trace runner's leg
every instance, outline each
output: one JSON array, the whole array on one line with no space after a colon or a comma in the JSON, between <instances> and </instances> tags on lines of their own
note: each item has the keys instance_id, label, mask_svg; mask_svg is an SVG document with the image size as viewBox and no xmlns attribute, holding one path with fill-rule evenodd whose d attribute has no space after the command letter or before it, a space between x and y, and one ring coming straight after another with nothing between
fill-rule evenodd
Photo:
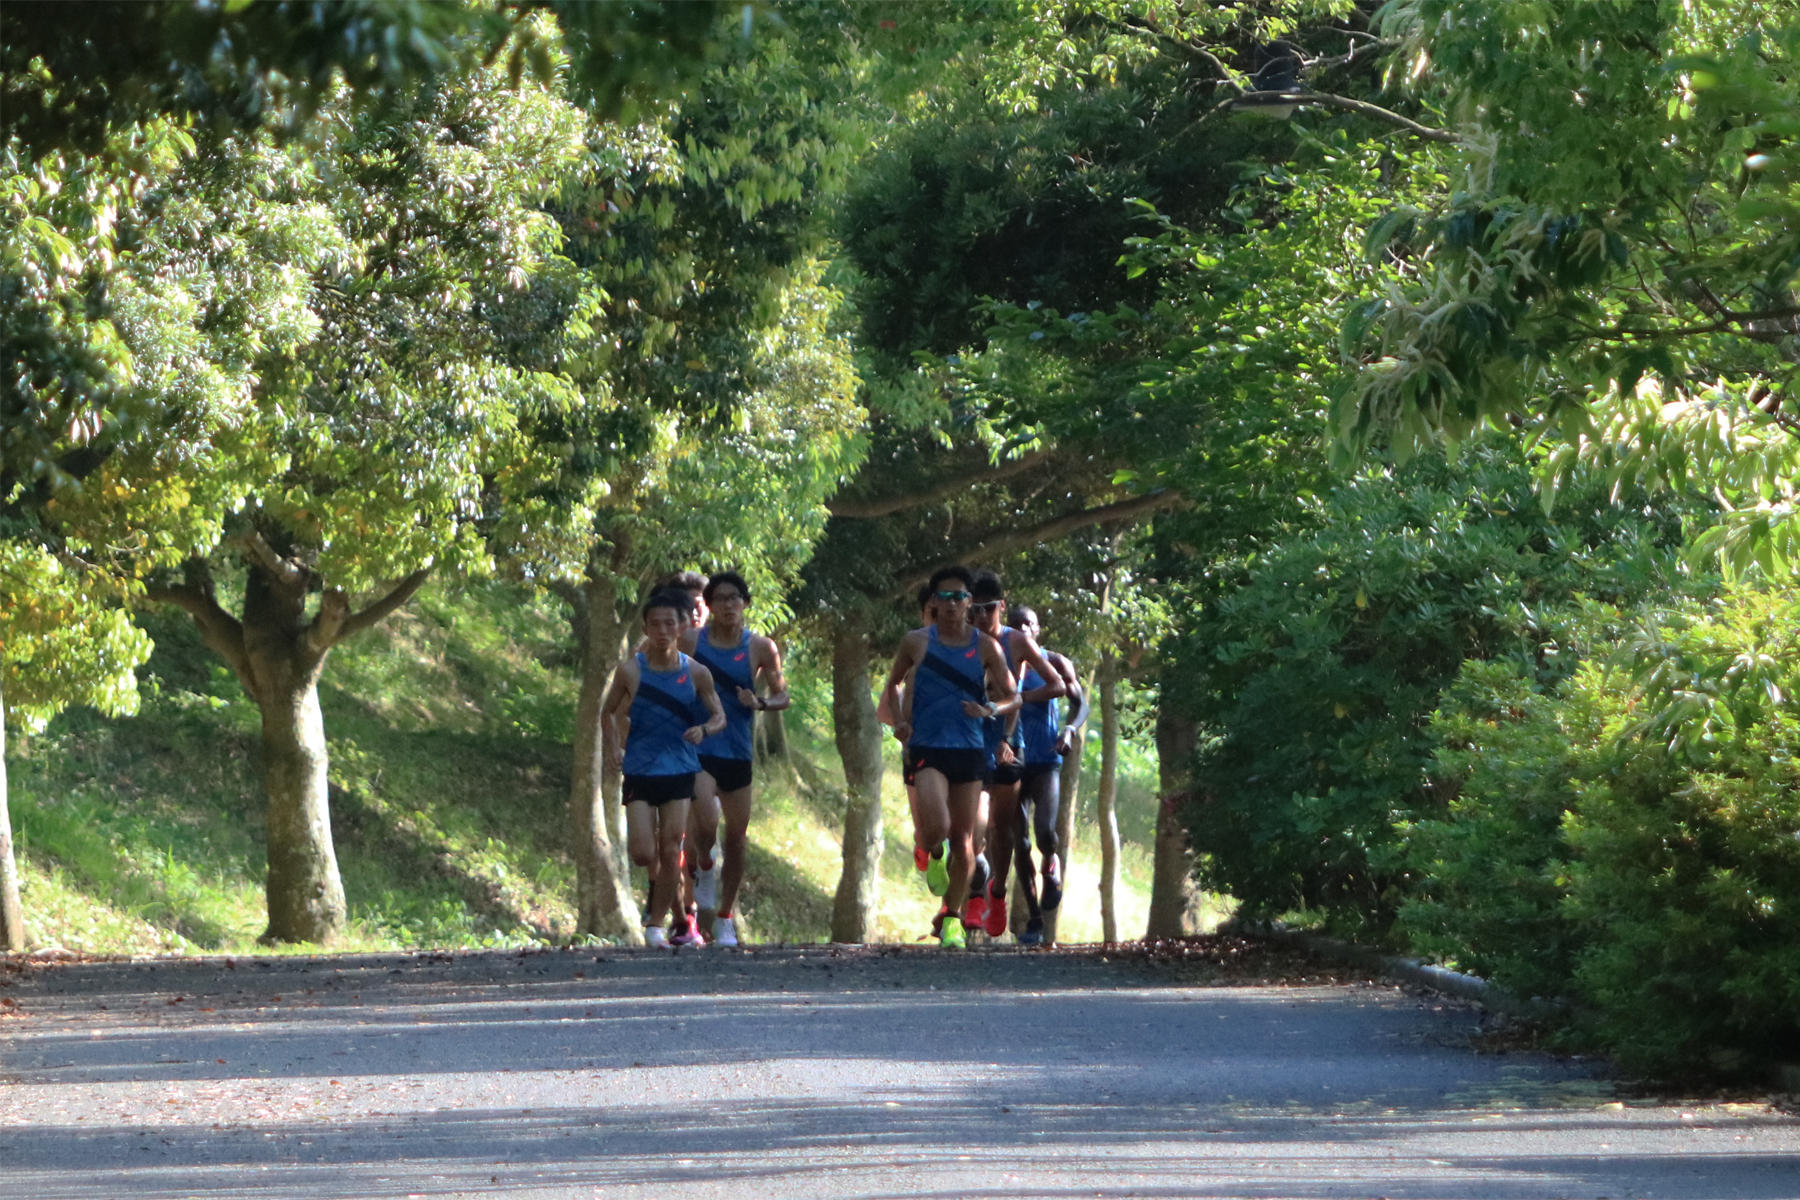
<instances>
[{"instance_id":1,"label":"runner's leg","mask_svg":"<svg viewBox=\"0 0 1800 1200\"><path fill-rule=\"evenodd\" d=\"M718 912L727 915L735 913L736 899L744 877L747 854L747 830L752 810L753 785L717 795L716 799L721 819L716 819L723 832L722 852L724 857L721 869Z\"/></svg>"},{"instance_id":2,"label":"runner's leg","mask_svg":"<svg viewBox=\"0 0 1800 1200\"><path fill-rule=\"evenodd\" d=\"M652 906L654 915L661 918L671 907L680 912L679 883L664 883L682 879L681 861L691 802L688 798L666 801L656 809L656 852L658 875L652 889ZM663 920L657 919L654 924L665 924Z\"/></svg>"},{"instance_id":3,"label":"runner's leg","mask_svg":"<svg viewBox=\"0 0 1800 1200\"><path fill-rule=\"evenodd\" d=\"M662 911L667 907L667 900L658 896L657 818L655 809L648 803L641 801L626 803L627 841L628 851L632 862L646 870L649 886L644 922L645 927L662 924ZM657 908L660 898L663 908Z\"/></svg>"},{"instance_id":4,"label":"runner's leg","mask_svg":"<svg viewBox=\"0 0 1800 1200\"><path fill-rule=\"evenodd\" d=\"M980 804L981 786L979 781L946 785L949 853L949 881L944 899L951 913L959 913L968 897L974 862L974 829ZM925 775L921 772L921 783Z\"/></svg>"}]
</instances>

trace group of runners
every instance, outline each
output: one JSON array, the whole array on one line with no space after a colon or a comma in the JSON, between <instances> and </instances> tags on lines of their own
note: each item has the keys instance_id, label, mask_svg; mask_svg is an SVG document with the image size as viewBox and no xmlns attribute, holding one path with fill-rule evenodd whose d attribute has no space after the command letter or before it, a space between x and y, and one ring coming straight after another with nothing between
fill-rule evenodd
<instances>
[{"instance_id":1,"label":"group of runners","mask_svg":"<svg viewBox=\"0 0 1800 1200\"><path fill-rule=\"evenodd\" d=\"M994 572L955 566L939 569L918 595L922 625L901 640L877 709L903 747L903 773L914 822L914 861L930 892L944 900L933 925L945 948L963 948L972 930L998 938L1008 931L1008 878L1016 856L1027 913L1020 944L1040 944L1044 937L1043 912L1057 909L1062 898L1062 866L1058 836L1061 764L1087 714L1086 698L1069 659L1038 644L1039 617L1026 605L1008 607L1003 587ZM1041 891L1030 851L1034 832L1041 861Z\"/></svg>"},{"instance_id":2,"label":"group of runners","mask_svg":"<svg viewBox=\"0 0 1800 1200\"><path fill-rule=\"evenodd\" d=\"M932 930L945 948L964 948L971 930L998 937L1008 931L1008 877L1016 858L1028 915L1018 941L1028 945L1044 941L1043 912L1057 909L1063 892L1057 828L1061 764L1088 712L1084 694L1068 658L1040 647L1038 616L1023 604L1008 609L1003 587L995 573L951 566L936 571L918 597L922 624L903 638L881 695L877 714L899 740L914 829L914 859L929 892L943 899ZM649 877L644 936L647 946L706 945L696 914L713 910L712 942L736 947L735 907L744 872L747 830L752 810L755 712L785 709L790 702L778 644L746 627L750 588L740 574L726 570L709 578L685 571L664 581L643 605L643 639L636 653L618 668L601 706L602 733L609 763L622 770L629 856ZM1031 860L1034 832L1042 867Z\"/></svg>"}]
</instances>

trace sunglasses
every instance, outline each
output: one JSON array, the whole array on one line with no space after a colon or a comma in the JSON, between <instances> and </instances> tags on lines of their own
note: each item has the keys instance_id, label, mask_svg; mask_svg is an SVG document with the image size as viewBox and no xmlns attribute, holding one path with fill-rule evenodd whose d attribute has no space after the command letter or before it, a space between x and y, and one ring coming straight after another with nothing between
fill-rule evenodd
<instances>
[{"instance_id":1,"label":"sunglasses","mask_svg":"<svg viewBox=\"0 0 1800 1200\"><path fill-rule=\"evenodd\" d=\"M1003 603L1002 601L979 602L971 605L971 611L985 613L992 612L1000 608Z\"/></svg>"},{"instance_id":2,"label":"sunglasses","mask_svg":"<svg viewBox=\"0 0 1800 1200\"><path fill-rule=\"evenodd\" d=\"M964 601L970 598L971 593L960 590L941 590L936 593L936 598L952 603Z\"/></svg>"}]
</instances>

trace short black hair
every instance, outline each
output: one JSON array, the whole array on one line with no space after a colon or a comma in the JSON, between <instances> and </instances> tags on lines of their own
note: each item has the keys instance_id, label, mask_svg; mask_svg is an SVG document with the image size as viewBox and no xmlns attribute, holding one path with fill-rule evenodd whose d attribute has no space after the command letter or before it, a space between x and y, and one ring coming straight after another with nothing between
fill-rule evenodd
<instances>
[{"instance_id":1,"label":"short black hair","mask_svg":"<svg viewBox=\"0 0 1800 1200\"><path fill-rule=\"evenodd\" d=\"M703 597L710 606L715 588L722 583L734 585L748 607L751 597L749 585L737 571L727 570L711 574L703 589Z\"/></svg>"},{"instance_id":2,"label":"short black hair","mask_svg":"<svg viewBox=\"0 0 1800 1200\"><path fill-rule=\"evenodd\" d=\"M686 570L671 573L658 583L657 590L680 590L690 592L704 592L708 583L707 578L696 571Z\"/></svg>"},{"instance_id":3,"label":"short black hair","mask_svg":"<svg viewBox=\"0 0 1800 1200\"><path fill-rule=\"evenodd\" d=\"M960 565L953 564L939 569L932 574L927 585L927 590L935 595L942 583L950 579L960 580L966 590L972 590L973 576L970 570Z\"/></svg>"},{"instance_id":4,"label":"short black hair","mask_svg":"<svg viewBox=\"0 0 1800 1200\"><path fill-rule=\"evenodd\" d=\"M1016 628L1022 626L1027 617L1036 618L1038 614L1029 606L1021 603L1012 605L1008 614L1008 624Z\"/></svg>"},{"instance_id":5,"label":"short black hair","mask_svg":"<svg viewBox=\"0 0 1800 1200\"><path fill-rule=\"evenodd\" d=\"M679 588L662 587L653 591L642 607L641 615L646 618L654 608L673 608L683 620L690 618L693 612L693 603L691 595L686 591Z\"/></svg>"},{"instance_id":6,"label":"short black hair","mask_svg":"<svg viewBox=\"0 0 1800 1200\"><path fill-rule=\"evenodd\" d=\"M970 590L975 601L980 602L1004 599L1005 593L1004 588L998 575L991 570L983 569L974 573L970 583Z\"/></svg>"}]
</instances>

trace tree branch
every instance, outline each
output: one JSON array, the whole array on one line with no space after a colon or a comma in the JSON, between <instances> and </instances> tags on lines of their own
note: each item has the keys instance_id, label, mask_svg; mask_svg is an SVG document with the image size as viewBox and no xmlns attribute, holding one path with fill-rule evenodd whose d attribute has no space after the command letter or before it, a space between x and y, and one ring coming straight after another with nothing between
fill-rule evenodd
<instances>
[{"instance_id":1,"label":"tree branch","mask_svg":"<svg viewBox=\"0 0 1800 1200\"><path fill-rule=\"evenodd\" d=\"M245 645L242 624L218 604L209 578L202 569L196 570L190 566L187 581L181 584L146 584L144 591L145 597L154 603L167 604L180 608L191 616L202 635L203 642L224 660L252 700L258 695L254 674Z\"/></svg>"},{"instance_id":2,"label":"tree branch","mask_svg":"<svg viewBox=\"0 0 1800 1200\"><path fill-rule=\"evenodd\" d=\"M256 563L266 570L286 587L302 587L306 580L306 572L300 565L277 554L257 530L251 528L236 539L238 543Z\"/></svg>"},{"instance_id":3,"label":"tree branch","mask_svg":"<svg viewBox=\"0 0 1800 1200\"><path fill-rule=\"evenodd\" d=\"M377 624L410 600L431 574L433 567L424 567L408 575L385 596L359 612L343 616L337 636L327 644L333 644L355 635ZM322 603L320 617L324 619L326 606ZM328 591L327 598L333 593Z\"/></svg>"},{"instance_id":4,"label":"tree branch","mask_svg":"<svg viewBox=\"0 0 1800 1200\"><path fill-rule=\"evenodd\" d=\"M1247 103L1267 105L1322 106L1353 112L1404 128L1425 140L1446 143L1460 143L1463 139L1454 132L1425 125L1392 111L1368 102L1321 92L1251 91L1221 102L1209 111L1213 113L1243 106Z\"/></svg>"},{"instance_id":5,"label":"tree branch","mask_svg":"<svg viewBox=\"0 0 1800 1200\"><path fill-rule=\"evenodd\" d=\"M834 500L827 503L827 510L833 516L851 519L874 519L907 509L928 506L977 484L1002 480L1017 475L1041 465L1052 456L1052 451L1046 449L1032 452L1018 458L943 480L932 486L880 499L864 501Z\"/></svg>"},{"instance_id":6,"label":"tree branch","mask_svg":"<svg viewBox=\"0 0 1800 1200\"><path fill-rule=\"evenodd\" d=\"M1016 550L1052 541L1084 528L1138 519L1155 512L1176 507L1185 501L1179 492L1160 490L1113 503L1058 516L1027 528L1007 530L961 550L956 557L966 562L989 560ZM937 564L908 567L900 574L890 595L903 596L927 580Z\"/></svg>"}]
</instances>

